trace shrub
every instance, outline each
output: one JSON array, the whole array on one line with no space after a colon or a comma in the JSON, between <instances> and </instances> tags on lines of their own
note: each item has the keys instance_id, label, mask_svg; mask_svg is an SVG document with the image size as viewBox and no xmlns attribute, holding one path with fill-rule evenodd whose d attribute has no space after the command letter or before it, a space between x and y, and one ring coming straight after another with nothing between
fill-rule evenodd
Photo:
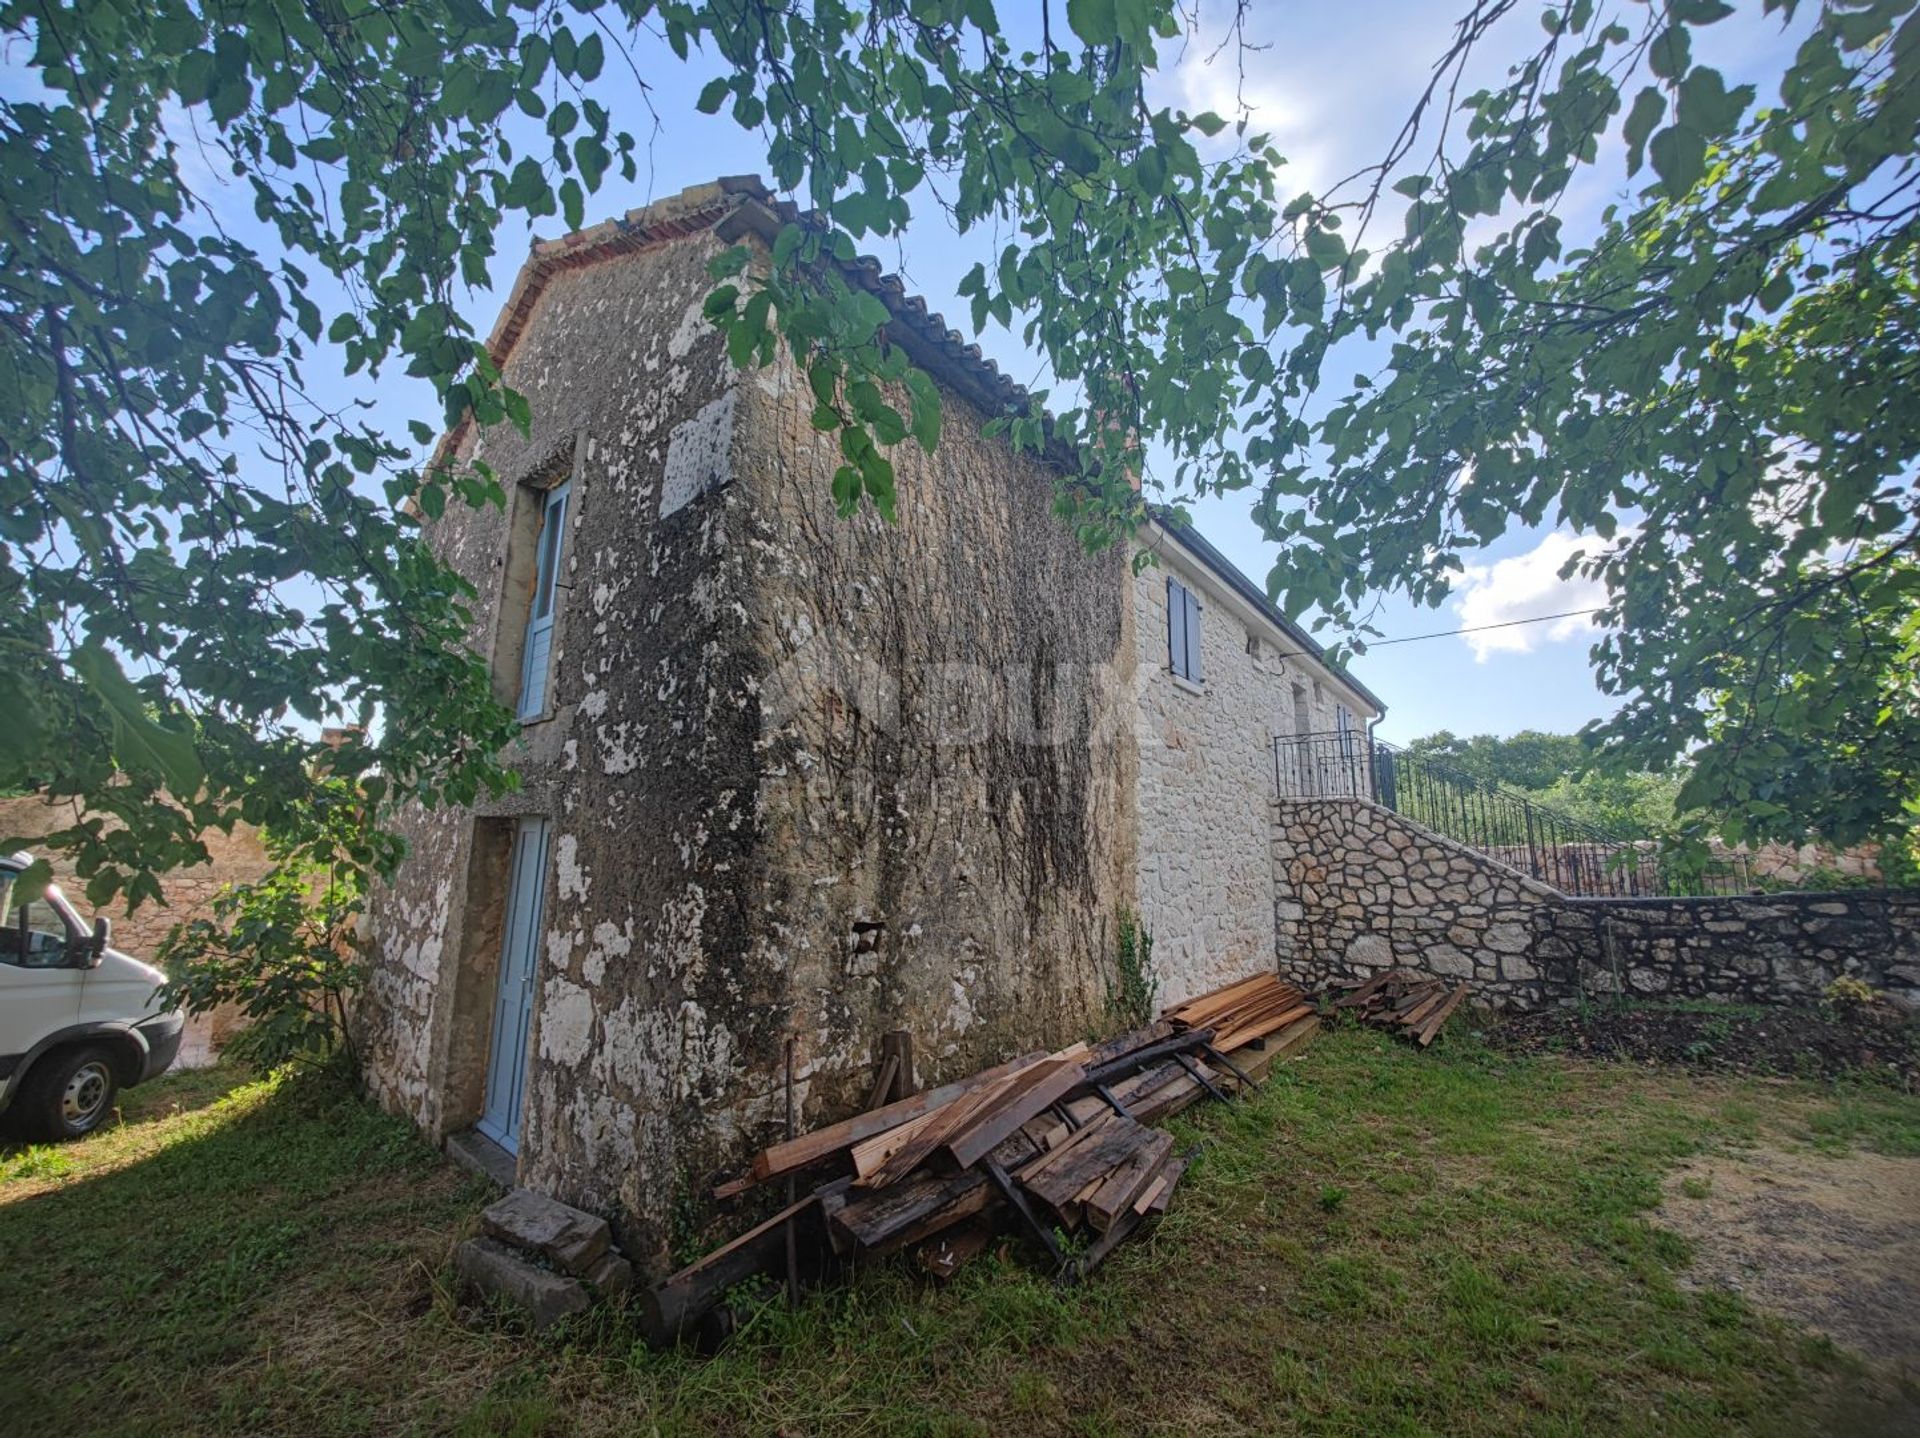
<instances>
[{"instance_id":1,"label":"shrub","mask_svg":"<svg viewBox=\"0 0 1920 1438\"><path fill-rule=\"evenodd\" d=\"M1109 1025L1121 1029L1144 1027L1153 1020L1158 985L1152 962L1153 937L1132 912L1123 908L1118 915L1118 938L1115 957L1115 974L1106 986L1106 1008Z\"/></svg>"},{"instance_id":2,"label":"shrub","mask_svg":"<svg viewBox=\"0 0 1920 1438\"><path fill-rule=\"evenodd\" d=\"M364 907L364 884L358 871L349 867L319 868L288 858L256 883L226 888L215 900L213 919L198 919L176 926L161 946L158 958L169 975L163 992L193 1015L234 1003L247 1021L227 1051L267 1068L295 1061L321 1063L336 1059L357 1066L348 1023L351 1000L364 978L366 962L358 926Z\"/></svg>"}]
</instances>

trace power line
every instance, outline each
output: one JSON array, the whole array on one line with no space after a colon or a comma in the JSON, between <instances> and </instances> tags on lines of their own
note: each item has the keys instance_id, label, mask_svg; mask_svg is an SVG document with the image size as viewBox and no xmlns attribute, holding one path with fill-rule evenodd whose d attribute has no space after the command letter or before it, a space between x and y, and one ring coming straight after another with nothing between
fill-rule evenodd
<instances>
[{"instance_id":1,"label":"power line","mask_svg":"<svg viewBox=\"0 0 1920 1438\"><path fill-rule=\"evenodd\" d=\"M1369 649L1391 645L1512 627L1576 617L1586 617L1604 612L1601 608L1587 609L1465 627L1443 631L1371 641L1365 641Z\"/></svg>"},{"instance_id":2,"label":"power line","mask_svg":"<svg viewBox=\"0 0 1920 1438\"><path fill-rule=\"evenodd\" d=\"M1570 618L1591 616L1604 612L1600 607L1462 627L1448 630L1362 642L1369 651L1375 648L1546 622ZM1321 657L1305 651L1282 652L1275 657L1280 659Z\"/></svg>"}]
</instances>

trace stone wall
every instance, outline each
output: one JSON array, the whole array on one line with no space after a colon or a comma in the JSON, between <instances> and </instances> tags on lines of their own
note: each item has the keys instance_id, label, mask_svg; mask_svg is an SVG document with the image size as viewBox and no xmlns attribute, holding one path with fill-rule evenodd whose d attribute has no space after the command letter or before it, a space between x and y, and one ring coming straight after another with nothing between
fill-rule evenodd
<instances>
[{"instance_id":1,"label":"stone wall","mask_svg":"<svg viewBox=\"0 0 1920 1438\"><path fill-rule=\"evenodd\" d=\"M214 829L201 836L209 861L162 876L165 904L146 903L131 912L119 901L99 910L113 921L113 947L151 964L161 942L177 923L212 917L212 901L226 885L251 883L272 865L256 828L238 823L231 834ZM79 816L71 801L51 804L35 794L0 799L0 851L22 846L33 849L40 836L72 825ZM237 1013L223 1009L190 1020L177 1064L196 1068L211 1063L238 1023ZM84 918L95 912L85 899L85 886L62 855L49 854L56 881Z\"/></svg>"},{"instance_id":2,"label":"stone wall","mask_svg":"<svg viewBox=\"0 0 1920 1438\"><path fill-rule=\"evenodd\" d=\"M1761 1003L1814 1001L1836 978L1851 977L1908 1002L1920 1002L1920 893L1896 890L1847 890L1736 897L1571 901L1545 911L1536 951L1555 957L1557 974L1570 959L1578 965L1574 980L1579 991L1682 998L1712 998Z\"/></svg>"},{"instance_id":3,"label":"stone wall","mask_svg":"<svg viewBox=\"0 0 1920 1438\"><path fill-rule=\"evenodd\" d=\"M1268 963L1273 944L1274 868L1266 853L1272 827L1273 735L1295 733L1294 685L1303 690L1309 732L1333 731L1336 704L1345 701L1363 725L1371 711L1305 658L1284 658L1269 626L1243 618L1215 576L1189 558L1176 542L1164 536L1155 548L1159 564L1141 569L1132 584L1139 677L1136 728L1138 749L1139 911L1153 941L1162 1002L1176 1002L1251 973ZM1170 574L1202 596L1202 686L1176 681L1168 665L1167 580Z\"/></svg>"},{"instance_id":4,"label":"stone wall","mask_svg":"<svg viewBox=\"0 0 1920 1438\"><path fill-rule=\"evenodd\" d=\"M508 759L523 777L520 791L466 810L403 815L410 853L392 885L375 893L376 964L360 1014L371 1091L437 1138L469 1126L481 1113L499 960L501 903L514 820L528 814L549 820L549 861L520 1147L521 1183L623 1219L623 1239L638 1255L664 1253L664 1219L704 1175L688 1171L740 1131L746 1052L755 1053L753 1084L763 1092L783 1013L745 962L754 910L757 722L744 602L750 501L727 483L735 373L700 308L718 238L699 226L601 264L559 267L529 299L523 283L503 324L521 328L504 373L528 399L535 422L525 437L504 424L462 440L458 456L487 461L510 492L506 510L453 507L431 530L437 551L478 589L471 643L492 658L502 700L517 697L534 525L544 486L566 477L571 485L546 711L525 725ZM699 482L669 495L668 477L697 469Z\"/></svg>"},{"instance_id":5,"label":"stone wall","mask_svg":"<svg viewBox=\"0 0 1920 1438\"><path fill-rule=\"evenodd\" d=\"M1403 967L1473 982L1476 1001L1524 1010L1611 993L1769 1003L1812 1000L1837 977L1851 976L1908 1001L1920 1001L1920 893L1869 890L1742 897L1651 899L1573 899L1365 800L1281 800L1274 805L1276 951L1280 968L1310 988L1362 980L1383 968Z\"/></svg>"},{"instance_id":6,"label":"stone wall","mask_svg":"<svg viewBox=\"0 0 1920 1438\"><path fill-rule=\"evenodd\" d=\"M936 457L905 443L893 449L898 519L834 515L830 480L842 461L836 440L810 425L814 402L803 372L783 362L741 387L734 481L753 516L748 542L755 556L745 602L761 673L755 802L763 840L755 921L743 959L779 1001L796 1040L796 1077L807 1120L857 1109L870 1085L876 1036L891 1028L911 1029L922 1082L959 1076L1023 1050L1081 1038L1100 1013L1118 910L1133 885L1132 639L1124 553L1086 554L1053 511L1056 474L980 433L987 416L949 389ZM770 1098L781 1069L777 1051L763 1046L740 1059Z\"/></svg>"},{"instance_id":7,"label":"stone wall","mask_svg":"<svg viewBox=\"0 0 1920 1438\"><path fill-rule=\"evenodd\" d=\"M1542 913L1565 901L1557 893L1504 865L1455 844L1369 801L1355 799L1281 800L1271 803L1276 952L1281 970L1311 989L1365 978L1381 968L1405 967L1473 982L1476 998L1497 1007L1533 1008L1557 998L1559 980L1544 973L1535 946Z\"/></svg>"},{"instance_id":8,"label":"stone wall","mask_svg":"<svg viewBox=\"0 0 1920 1438\"><path fill-rule=\"evenodd\" d=\"M605 262L558 268L521 310L505 376L531 401L533 434L497 427L459 450L490 463L514 495L507 512L452 510L432 528L437 549L478 589L472 644L493 657L505 700L518 685L513 639L525 616L524 516L533 483L566 473L573 483L548 714L527 725L514 755L522 790L472 811L405 815L412 851L393 885L376 895L377 962L362 1013L371 1089L438 1138L472 1124L481 1107L498 965L505 834L520 813L550 820L551 851L518 1175L524 1185L615 1218L623 1247L649 1270L666 1264L674 1218L696 1211L713 1176L780 1132L788 1037L802 1126L842 1116L864 1099L879 1034L909 1028L924 1082L1083 1033L1101 997L1116 904L1132 891L1132 647L1123 555L1086 556L1052 512L1053 475L978 433L984 415L949 393L938 461L897 446L899 523L835 517L829 498L836 446L810 427L806 380L786 365L741 375L701 313L709 260L726 242L704 225L639 218L618 231L671 236Z\"/></svg>"}]
</instances>

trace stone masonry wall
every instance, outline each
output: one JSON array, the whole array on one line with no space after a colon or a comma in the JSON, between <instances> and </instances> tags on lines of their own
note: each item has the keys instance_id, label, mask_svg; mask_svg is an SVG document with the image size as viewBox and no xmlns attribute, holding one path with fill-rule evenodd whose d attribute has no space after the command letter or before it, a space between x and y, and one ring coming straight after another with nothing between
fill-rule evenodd
<instances>
[{"instance_id":1,"label":"stone masonry wall","mask_svg":"<svg viewBox=\"0 0 1920 1438\"><path fill-rule=\"evenodd\" d=\"M461 455L487 461L510 492L506 510L453 508L432 529L436 550L477 587L471 643L493 659L503 701L516 698L539 487L566 476L571 488L545 713L526 723L508 759L523 777L520 791L466 810L403 815L411 852L392 885L376 894L376 964L362 1009L370 1088L438 1138L472 1124L482 1107L499 960L501 904L513 823L526 814L549 820L549 848L518 1172L523 1185L617 1218L628 1252L657 1267L666 1254L666 1221L754 1116L742 1082L747 1053L760 1091L782 1020L776 993L749 964L757 824L754 740L758 731L744 603L750 501L730 482L736 373L700 309L718 237L699 228L636 253L553 275L533 305L504 373L532 406L529 436L502 424L466 441Z\"/></svg>"},{"instance_id":2,"label":"stone masonry wall","mask_svg":"<svg viewBox=\"0 0 1920 1438\"><path fill-rule=\"evenodd\" d=\"M1381 807L1362 800L1283 800L1274 805L1276 952L1281 969L1311 988L1362 980L1383 968L1402 967L1473 982L1475 999L1495 1007L1530 1009L1599 994L1701 998L1760 1003L1811 1001L1834 979L1847 975L1908 1001L1920 1001L1920 893L1868 890L1741 897L1649 899L1571 899L1497 862L1446 840Z\"/></svg>"},{"instance_id":3,"label":"stone masonry wall","mask_svg":"<svg viewBox=\"0 0 1920 1438\"><path fill-rule=\"evenodd\" d=\"M1402 967L1473 982L1477 999L1499 1007L1536 1008L1557 996L1556 980L1543 975L1534 947L1542 913L1562 901L1556 892L1497 862L1462 848L1377 805L1359 799L1272 801L1276 952L1280 968L1310 989L1364 979L1380 969Z\"/></svg>"},{"instance_id":4,"label":"stone masonry wall","mask_svg":"<svg viewBox=\"0 0 1920 1438\"><path fill-rule=\"evenodd\" d=\"M805 378L785 367L738 373L700 312L719 235L691 225L664 244L553 274L529 311L505 372L533 408L531 436L500 426L467 443L514 493L507 512L451 510L432 529L437 550L478 588L472 642L514 688L509 644L525 613L525 575L514 559L527 482L572 474L548 714L526 725L513 755L522 790L473 810L404 815L410 857L376 902L377 963L362 1009L371 1089L439 1138L478 1117L489 1045L507 836L516 815L545 815L552 839L517 1176L521 1184L612 1217L625 1250L649 1271L667 1265L676 1218L695 1212L715 1175L776 1135L784 1117L784 1046L791 1035L802 1126L840 1117L864 1099L880 1032L910 1029L923 1082L1081 1034L1098 1001L1117 902L1132 892L1130 615L1122 556L1087 557L1052 513L1052 477L978 432L984 417L950 395L937 462L897 446L899 523L835 517L829 499L834 447L808 425Z\"/></svg>"},{"instance_id":5,"label":"stone masonry wall","mask_svg":"<svg viewBox=\"0 0 1920 1438\"><path fill-rule=\"evenodd\" d=\"M1298 683L1307 694L1309 731L1332 731L1341 694L1307 660L1286 658L1262 632L1251 636L1215 578L1169 540L1159 550L1159 565L1143 568L1132 582L1139 677L1136 727L1138 749L1139 913L1152 936L1161 1002L1178 1002L1267 966L1273 947L1274 867L1266 852L1272 828L1273 736L1294 732L1293 686ZM1202 596L1202 685L1196 688L1176 680L1168 667L1167 579L1170 574ZM1356 698L1347 698L1360 723L1370 716Z\"/></svg>"},{"instance_id":6,"label":"stone masonry wall","mask_svg":"<svg viewBox=\"0 0 1920 1438\"><path fill-rule=\"evenodd\" d=\"M815 403L803 372L784 360L741 385L735 481L753 516L747 542L754 556L745 598L758 674L757 786L743 791L760 824L755 914L737 963L761 978L772 1035L791 1031L803 1127L857 1110L870 1087L877 1036L892 1028L911 1030L922 1084L953 1078L1024 1050L1070 1042L1097 1020L1114 944L1116 911L1132 888L1131 734L1132 648L1123 553L1086 554L1053 511L1055 474L980 432L987 417L951 390L943 394L942 442L931 458L910 442L894 447L898 518L890 524L869 508L842 520L830 500L839 443L809 423ZM737 1054L742 1090L766 1100L757 1111L771 1122L783 1068L778 1048L765 1043Z\"/></svg>"}]
</instances>

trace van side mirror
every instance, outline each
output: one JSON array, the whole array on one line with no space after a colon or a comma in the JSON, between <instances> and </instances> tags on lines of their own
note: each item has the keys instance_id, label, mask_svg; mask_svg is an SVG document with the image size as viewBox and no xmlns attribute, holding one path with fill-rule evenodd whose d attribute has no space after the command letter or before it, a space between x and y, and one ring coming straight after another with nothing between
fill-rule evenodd
<instances>
[{"instance_id":1,"label":"van side mirror","mask_svg":"<svg viewBox=\"0 0 1920 1438\"><path fill-rule=\"evenodd\" d=\"M98 967L111 942L111 919L104 915L96 915L88 946L88 967Z\"/></svg>"}]
</instances>

